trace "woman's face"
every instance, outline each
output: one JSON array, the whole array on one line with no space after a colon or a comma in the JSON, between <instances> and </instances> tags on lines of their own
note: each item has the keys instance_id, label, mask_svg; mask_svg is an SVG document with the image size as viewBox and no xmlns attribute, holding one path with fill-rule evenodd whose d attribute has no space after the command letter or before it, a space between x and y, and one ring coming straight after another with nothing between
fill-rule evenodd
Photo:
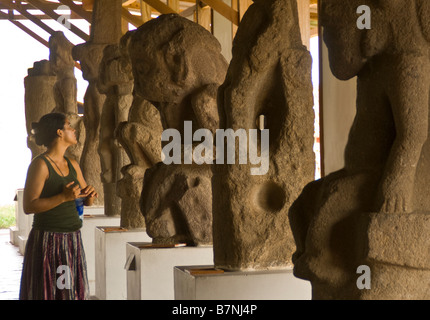
<instances>
[{"instance_id":1,"label":"woman's face","mask_svg":"<svg viewBox=\"0 0 430 320\"><path fill-rule=\"evenodd\" d=\"M65 141L71 144L77 144L77 139L75 131L76 131L72 126L71 128L70 121L67 119L66 119L64 127L62 130L64 134L63 137L64 141Z\"/></svg>"}]
</instances>

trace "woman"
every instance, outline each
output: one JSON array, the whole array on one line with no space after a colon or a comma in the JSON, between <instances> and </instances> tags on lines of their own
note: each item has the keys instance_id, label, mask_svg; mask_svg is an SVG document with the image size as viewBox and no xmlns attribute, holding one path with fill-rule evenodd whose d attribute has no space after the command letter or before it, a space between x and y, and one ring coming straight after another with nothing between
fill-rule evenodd
<instances>
[{"instance_id":1,"label":"woman","mask_svg":"<svg viewBox=\"0 0 430 320\"><path fill-rule=\"evenodd\" d=\"M42 117L39 122L32 124L36 144L48 147L46 152L34 158L29 167L24 192L23 207L26 214L34 213L33 226L28 239L25 252L21 282L20 299L67 300L81 300L89 298L89 292L85 256L80 231L83 221L79 218L74 199L85 198L84 205L91 206L97 193L92 186L87 185L77 162L64 156L68 147L77 143L75 132L66 116L60 113L51 113Z\"/></svg>"}]
</instances>

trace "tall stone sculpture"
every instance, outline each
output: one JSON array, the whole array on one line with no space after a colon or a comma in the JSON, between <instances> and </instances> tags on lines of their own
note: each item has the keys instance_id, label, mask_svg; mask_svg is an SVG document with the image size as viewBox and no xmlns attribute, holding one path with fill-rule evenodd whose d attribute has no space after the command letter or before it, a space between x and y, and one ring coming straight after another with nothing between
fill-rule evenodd
<instances>
[{"instance_id":1,"label":"tall stone sculpture","mask_svg":"<svg viewBox=\"0 0 430 320\"><path fill-rule=\"evenodd\" d=\"M247 164L238 164L237 156L235 164L214 164L213 188L214 260L215 267L232 270L278 269L292 267L291 256L295 249L294 241L288 220L288 209L305 184L313 180L315 159L313 151L313 123L314 119L311 74L311 57L301 41L296 0L255 0L243 17L233 44L233 56L224 84L220 87L218 101L222 128L230 128L237 132L244 128L248 134L249 156L253 145L262 146L258 149L264 169L258 173L248 159ZM259 130L257 143L251 135L251 130ZM236 156L240 155L241 149L236 147Z\"/></svg>"},{"instance_id":2,"label":"tall stone sculpture","mask_svg":"<svg viewBox=\"0 0 430 320\"><path fill-rule=\"evenodd\" d=\"M56 76L51 68L50 62L47 60L42 60L34 63L33 67L28 69L28 75L24 78L25 94L25 109L26 127L28 135L27 141L27 145L32 154L32 159L47 150L44 146L37 146L31 133L31 123L36 122L45 114L52 112L56 106L53 88L57 80Z\"/></svg>"},{"instance_id":3,"label":"tall stone sculpture","mask_svg":"<svg viewBox=\"0 0 430 320\"><path fill-rule=\"evenodd\" d=\"M106 96L98 91L99 66L102 60L104 47L110 44L118 44L121 36L121 0L96 0L94 3L91 28L90 39L88 42L75 46L72 51L74 60L80 61L82 69L83 78L89 82L88 87L84 97L84 122L86 133L86 138L82 154L80 165L88 183L94 186L99 192L99 197L95 201L95 205L105 205L104 200L115 196L109 187L102 183L101 178L102 170L100 156L98 151L102 109ZM113 212L108 206L105 211L105 215L119 215L119 212Z\"/></svg>"},{"instance_id":4,"label":"tall stone sculpture","mask_svg":"<svg viewBox=\"0 0 430 320\"><path fill-rule=\"evenodd\" d=\"M99 147L99 152L101 161L102 177L105 193L109 195L105 200L105 210L111 210L111 213L105 213L109 216L117 214L121 211L121 199L117 194L117 183L121 177L120 169L129 163L127 154L116 139L114 133L119 123L127 120L129 111L133 100L132 92L133 88L133 79L131 75L131 68L127 66L130 64L125 62L121 55L119 44L113 44L105 47L102 60L100 66L100 71L98 85L99 91L107 96L106 97L101 116L101 121Z\"/></svg>"},{"instance_id":5,"label":"tall stone sculpture","mask_svg":"<svg viewBox=\"0 0 430 320\"><path fill-rule=\"evenodd\" d=\"M430 26L428 18L430 3L424 0L402 1L355 1L323 0L320 14L324 32L324 38L329 50L330 67L336 77L343 80L358 76L357 95L357 111L346 148L344 168L306 186L290 211L290 220L297 246L293 259L295 275L311 281L314 299L430 299L430 243L428 239L430 228L430 199L428 195L428 182L430 178L429 109L430 70L429 55ZM356 22L359 17L356 12L360 5L366 5L371 14L371 29L359 29Z\"/></svg>"},{"instance_id":6,"label":"tall stone sculpture","mask_svg":"<svg viewBox=\"0 0 430 320\"><path fill-rule=\"evenodd\" d=\"M222 56L219 42L204 28L178 15L173 14L161 16L142 25L131 36L129 48L133 71L135 90L138 95L154 104L159 111L163 129L175 129L182 133L184 132L185 121L190 121L194 131L200 128L210 129L214 132L219 123L216 99L217 88L224 80L227 64ZM211 172L210 165L184 164L166 164L161 162L145 171L141 202L141 211L145 217L147 232L155 243L168 243L185 242L190 245L212 244L212 211Z\"/></svg>"},{"instance_id":7,"label":"tall stone sculpture","mask_svg":"<svg viewBox=\"0 0 430 320\"><path fill-rule=\"evenodd\" d=\"M49 39L49 45L50 55L49 57L51 69L57 77L56 82L53 88L55 103L55 108L53 111L66 113L73 128L75 127L78 143L67 150L67 155L79 162L82 152L85 139L85 129L82 118L78 116L77 87L77 81L74 74L75 61L73 59L72 54L73 44L64 36L63 32L58 31L51 35Z\"/></svg>"},{"instance_id":8,"label":"tall stone sculpture","mask_svg":"<svg viewBox=\"0 0 430 320\"><path fill-rule=\"evenodd\" d=\"M134 91L132 97L133 101L128 113L128 119L119 123L114 134L120 144L124 149L128 156L130 163L122 167L121 171L122 177L117 183L117 193L121 200L121 227L129 229L138 228L145 228L145 220L140 210L140 201L142 190L144 175L146 170L161 161L161 139L162 127L159 111L148 101L142 98ZM129 32L121 38L120 46L121 68L123 72L133 79L130 59L128 51L128 47L130 40L131 32Z\"/></svg>"}]
</instances>

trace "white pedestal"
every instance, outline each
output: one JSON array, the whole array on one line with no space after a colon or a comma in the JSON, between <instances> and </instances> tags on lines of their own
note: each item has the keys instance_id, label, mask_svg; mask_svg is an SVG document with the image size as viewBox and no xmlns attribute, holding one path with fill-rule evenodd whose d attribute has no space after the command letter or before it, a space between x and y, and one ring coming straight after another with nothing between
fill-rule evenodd
<instances>
[{"instance_id":1,"label":"white pedestal","mask_svg":"<svg viewBox=\"0 0 430 320\"><path fill-rule=\"evenodd\" d=\"M102 214L97 213L97 211L104 212L103 208L97 208L96 206L96 210L88 210L85 207L84 216L84 220L81 232L85 254L86 255L87 269L88 278L90 289L90 295L93 296L95 295L95 281L96 283L95 260L96 262L95 255L96 250L95 247L95 233L96 227L101 226L120 226L120 217L109 217ZM96 211L96 214L93 212Z\"/></svg>"},{"instance_id":2,"label":"white pedestal","mask_svg":"<svg viewBox=\"0 0 430 320\"><path fill-rule=\"evenodd\" d=\"M25 251L26 241L27 243L28 236L32 227L33 221L33 214L25 214L23 208L23 189L16 190L15 213L16 223L16 227L10 229L11 234L10 235L11 241L14 245L19 247L19 252L23 255Z\"/></svg>"},{"instance_id":3,"label":"white pedestal","mask_svg":"<svg viewBox=\"0 0 430 320\"><path fill-rule=\"evenodd\" d=\"M144 229L138 229L128 230L119 228L103 227L98 226L95 231L95 272L96 284L95 295L97 299L104 300L123 300L127 298L126 271L124 267L126 263L126 243L135 241L140 242L151 242L152 240L147 234Z\"/></svg>"},{"instance_id":4,"label":"white pedestal","mask_svg":"<svg viewBox=\"0 0 430 320\"><path fill-rule=\"evenodd\" d=\"M161 248L156 246L151 247L151 243L127 243L127 300L174 300L174 267L178 265L195 265L213 263L213 246L191 247Z\"/></svg>"},{"instance_id":5,"label":"white pedestal","mask_svg":"<svg viewBox=\"0 0 430 320\"><path fill-rule=\"evenodd\" d=\"M248 272L242 271L236 272L210 273L217 271L213 269L213 265L207 265L203 266L179 266L174 268L175 296L176 300L311 300L311 283L294 277L292 270L260 271L252 271Z\"/></svg>"}]
</instances>

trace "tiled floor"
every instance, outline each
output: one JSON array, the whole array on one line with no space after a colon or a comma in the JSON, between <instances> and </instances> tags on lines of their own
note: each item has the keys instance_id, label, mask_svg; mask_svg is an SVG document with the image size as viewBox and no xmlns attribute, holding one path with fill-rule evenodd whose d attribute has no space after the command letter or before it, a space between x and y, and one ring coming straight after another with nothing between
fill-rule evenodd
<instances>
[{"instance_id":1,"label":"tiled floor","mask_svg":"<svg viewBox=\"0 0 430 320\"><path fill-rule=\"evenodd\" d=\"M9 229L0 229L0 300L17 300L19 297L19 291L23 258L23 256L19 253L18 248L10 243L10 238Z\"/></svg>"}]
</instances>

